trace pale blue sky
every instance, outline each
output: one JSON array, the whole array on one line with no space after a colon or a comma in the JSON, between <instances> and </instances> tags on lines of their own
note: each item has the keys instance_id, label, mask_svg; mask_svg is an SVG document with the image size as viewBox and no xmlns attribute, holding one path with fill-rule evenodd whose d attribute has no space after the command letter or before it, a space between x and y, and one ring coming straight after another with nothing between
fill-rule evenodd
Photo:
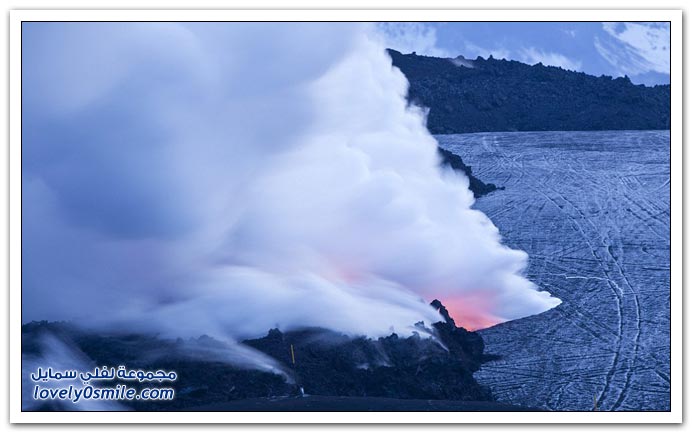
<instances>
[{"instance_id":1,"label":"pale blue sky","mask_svg":"<svg viewBox=\"0 0 692 433\"><path fill-rule=\"evenodd\" d=\"M403 52L415 51L419 54L447 57L455 57L460 54L469 58L494 56L534 64L538 62L584 72L594 75L629 76L636 84L668 84L670 80L670 23L612 23L590 22L455 22L451 23L385 23L380 25L389 46Z\"/></svg>"}]
</instances>

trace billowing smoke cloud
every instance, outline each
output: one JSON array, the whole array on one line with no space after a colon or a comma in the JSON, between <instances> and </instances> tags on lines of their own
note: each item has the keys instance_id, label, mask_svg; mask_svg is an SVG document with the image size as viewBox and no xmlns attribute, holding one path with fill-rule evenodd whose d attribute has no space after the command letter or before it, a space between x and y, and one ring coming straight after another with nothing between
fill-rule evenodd
<instances>
[{"instance_id":1,"label":"billowing smoke cloud","mask_svg":"<svg viewBox=\"0 0 692 433\"><path fill-rule=\"evenodd\" d=\"M406 105L407 81L391 64L371 25L343 23L25 23L23 30L23 321L71 319L87 324L158 330L185 337L205 334L238 337L263 334L271 327L323 326L344 332L376 335L406 331L415 321L439 321L439 315L427 304L434 296L452 304L460 323L475 327L542 312L560 302L521 276L527 260L526 254L503 247L497 230L483 213L470 209L473 201L465 176L439 170L435 141L427 132L421 110Z\"/></svg>"}]
</instances>

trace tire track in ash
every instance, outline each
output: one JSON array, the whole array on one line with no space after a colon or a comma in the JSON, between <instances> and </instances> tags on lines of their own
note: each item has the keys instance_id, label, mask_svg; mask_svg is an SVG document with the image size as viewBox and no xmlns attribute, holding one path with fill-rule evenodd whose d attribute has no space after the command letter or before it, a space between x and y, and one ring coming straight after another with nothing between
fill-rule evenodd
<instances>
[{"instance_id":1,"label":"tire track in ash","mask_svg":"<svg viewBox=\"0 0 692 433\"><path fill-rule=\"evenodd\" d=\"M633 355L627 358L628 367L624 386L621 388L617 398L611 409L616 410L621 407L625 399L630 388L635 364L639 356L639 349L641 336L642 316L641 306L638 294L639 291L634 288L622 266L618 257L614 254L612 245L609 245L606 250L610 259L620 275L633 299L635 305L636 325L636 331L632 345L633 347ZM649 216L649 218L642 218L637 212L631 212L633 216L641 222L653 233L658 237L662 236L648 224L645 223L650 219L655 217L652 211L641 204L631 195L629 191L619 191L620 195L625 198L626 202L637 206L641 211ZM587 176L584 177L596 187L602 187ZM659 209L654 204L647 201L652 208ZM665 223L656 219L655 222L665 226ZM631 190L628 184L623 184L626 189ZM568 200L573 207L578 210L575 204ZM589 219L589 223L596 229L595 225ZM635 176L635 179L640 179Z\"/></svg>"},{"instance_id":2,"label":"tire track in ash","mask_svg":"<svg viewBox=\"0 0 692 433\"><path fill-rule=\"evenodd\" d=\"M632 341L633 351L633 356L625 358L627 362L627 370L624 385L618 388L619 392L616 400L611 409L616 410L621 406L630 385L633 368L633 364L637 358L638 354L639 341L641 332L641 310L639 300L636 292L633 288L621 267L618 260L613 253L612 244L609 239L600 238L607 246L606 251L608 255L608 260L618 271L633 298L635 305L635 327L636 331ZM587 218L579 208L571 201L557 191L553 190L577 212L583 220L590 224L596 232L598 229L591 220ZM609 372L607 384L597 401L597 405L602 406L608 389L614 373L617 368L615 359ZM622 351L622 333L619 337L617 358L619 358ZM620 316L620 320L623 325L620 329L624 331L624 323L621 318L625 317L624 312ZM609 271L606 271L602 262L599 262L607 275L609 278ZM629 195L624 194L628 202L633 201ZM622 296L623 293L619 284L612 282L617 285ZM621 295L619 305L623 304L623 299Z\"/></svg>"},{"instance_id":3,"label":"tire track in ash","mask_svg":"<svg viewBox=\"0 0 692 433\"><path fill-rule=\"evenodd\" d=\"M623 293L621 288L611 278L608 271L600 258L596 253L596 250L592 244L582 225L570 214L552 198L540 190L534 188L534 191L542 195L552 203L574 223L587 246L591 254L596 260L603 273L604 277L614 296L616 303L618 315L617 316L618 326L617 324L616 348L610 368L606 375L605 384L597 399L597 406L602 407L605 398L610 388L620 360L623 342L624 326L624 322L623 318L625 314L623 304ZM548 188L554 193L560 197L563 201L568 203L576 210L575 206L572 203L565 199L563 195L551 188ZM585 219L583 214L578 211L582 219Z\"/></svg>"},{"instance_id":4,"label":"tire track in ash","mask_svg":"<svg viewBox=\"0 0 692 433\"><path fill-rule=\"evenodd\" d=\"M622 304L622 289L612 279L604 265L582 224L561 205L557 201L541 190L531 185L528 186L535 192L541 195L556 208L558 212L565 215L573 224L580 234L594 260L600 267L604 277L612 291L614 295L616 302L618 314L617 335L617 348L613 357L612 363L605 380L606 384L598 399L599 406L601 406L620 361L624 323L622 319L624 312ZM516 157L508 158L504 153L500 152L503 158L503 162L510 161L511 175L512 184L516 185L522 180L525 174L525 167L523 163L519 164ZM564 318L577 327L587 332L595 338L606 343L610 343L589 327L570 317L562 314ZM565 203L567 203L580 214L581 219L587 220L586 216L561 194L553 189L549 189ZM543 154L544 165L550 163ZM574 169L569 167L573 173L577 173ZM549 184L546 181L544 185Z\"/></svg>"},{"instance_id":5,"label":"tire track in ash","mask_svg":"<svg viewBox=\"0 0 692 433\"><path fill-rule=\"evenodd\" d=\"M489 351L507 357L483 366L477 377L492 388L503 401L562 410L590 410L595 392L601 410L668 410L670 404L669 307L669 196L662 190L670 186L668 143L670 137L664 132L605 132L601 133L511 133L477 134L451 139L455 152L484 174L483 180L508 188L477 200L476 207L489 214L510 247L528 251L530 259L527 273L532 280L564 300L563 304L550 312L500 325L481 332ZM481 138L487 147L472 146ZM560 372L572 382L566 386ZM554 200L537 193L536 188Z\"/></svg>"}]
</instances>

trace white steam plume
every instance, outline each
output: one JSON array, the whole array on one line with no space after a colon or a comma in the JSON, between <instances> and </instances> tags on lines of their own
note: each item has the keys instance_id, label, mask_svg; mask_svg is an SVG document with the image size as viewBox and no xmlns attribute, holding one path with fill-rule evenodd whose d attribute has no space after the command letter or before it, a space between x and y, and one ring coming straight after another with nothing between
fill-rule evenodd
<instances>
[{"instance_id":1,"label":"white steam plume","mask_svg":"<svg viewBox=\"0 0 692 433\"><path fill-rule=\"evenodd\" d=\"M372 25L342 23L24 23L23 36L23 319L76 319L84 323L162 330L174 335L222 335L240 337L263 334L271 327L321 326L345 332L375 335L406 331L414 322L440 320L428 303L435 296L477 317L457 320L472 327L539 313L560 303L522 277L527 254L503 247L497 230L483 213L471 209L473 198L464 175L439 170L436 143L426 129L421 111L406 104L407 81L387 56Z\"/></svg>"},{"instance_id":2,"label":"white steam plume","mask_svg":"<svg viewBox=\"0 0 692 433\"><path fill-rule=\"evenodd\" d=\"M44 410L48 408L71 411L126 411L127 407L113 400L108 400L80 398L76 401L68 399L36 399L39 390L56 390L67 389L71 386L83 393L84 386L80 378L70 380L52 381L31 381L32 374L38 374L39 368L45 371L50 368L57 372L72 370L79 372L92 372L97 365L69 340L51 333L46 333L37 338L35 343L40 350L38 354L22 355L22 387L22 410L27 411ZM102 387L92 382L91 386L95 388Z\"/></svg>"}]
</instances>

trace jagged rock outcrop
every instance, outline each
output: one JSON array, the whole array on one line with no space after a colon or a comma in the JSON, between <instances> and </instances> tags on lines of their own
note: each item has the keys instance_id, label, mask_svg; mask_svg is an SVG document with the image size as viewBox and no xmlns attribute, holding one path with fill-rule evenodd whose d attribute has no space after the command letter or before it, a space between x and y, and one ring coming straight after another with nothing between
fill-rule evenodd
<instances>
[{"instance_id":1,"label":"jagged rock outcrop","mask_svg":"<svg viewBox=\"0 0 692 433\"><path fill-rule=\"evenodd\" d=\"M399 398L465 400L491 400L490 393L473 379L473 372L477 370L482 362L483 348L482 340L478 335L456 327L452 322L438 322L428 329L422 324L417 325L420 332L414 332L412 336L404 337L394 334L376 339L363 337L353 338L323 329L310 329L282 333L275 329L262 339L248 340L244 343L273 357L295 372L297 382L308 394ZM295 365L291 355L291 345L295 359Z\"/></svg>"},{"instance_id":2,"label":"jagged rock outcrop","mask_svg":"<svg viewBox=\"0 0 692 433\"><path fill-rule=\"evenodd\" d=\"M33 322L22 327L23 355L30 358L41 356L43 336L50 335L83 354L99 366L125 365L131 369L160 369L177 371L176 400L161 402L131 402L135 408L150 410L175 410L228 401L264 397L298 395L301 386L306 394L328 396L371 397L476 401L491 401L492 397L488 389L478 384L472 376L483 360L483 341L479 335L456 326L445 307L437 300L432 303L445 320L428 326L422 322L417 324L411 336L405 337L394 334L382 338L353 337L325 329L312 328L285 332L272 328L265 337L243 341L244 347L255 349L260 356L266 355L276 367L275 371L264 371L227 363L238 354L225 343L206 336L193 339L164 339L153 335L92 333L81 330L67 323Z\"/></svg>"},{"instance_id":3,"label":"jagged rock outcrop","mask_svg":"<svg viewBox=\"0 0 692 433\"><path fill-rule=\"evenodd\" d=\"M469 188L476 198L480 197L498 189L504 189L504 187L498 187L494 184L490 183L487 184L482 181L473 175L472 168L464 163L461 157L445 149L438 147L438 153L442 159L441 165L444 166L450 167L455 170L463 172L469 179Z\"/></svg>"}]
</instances>

